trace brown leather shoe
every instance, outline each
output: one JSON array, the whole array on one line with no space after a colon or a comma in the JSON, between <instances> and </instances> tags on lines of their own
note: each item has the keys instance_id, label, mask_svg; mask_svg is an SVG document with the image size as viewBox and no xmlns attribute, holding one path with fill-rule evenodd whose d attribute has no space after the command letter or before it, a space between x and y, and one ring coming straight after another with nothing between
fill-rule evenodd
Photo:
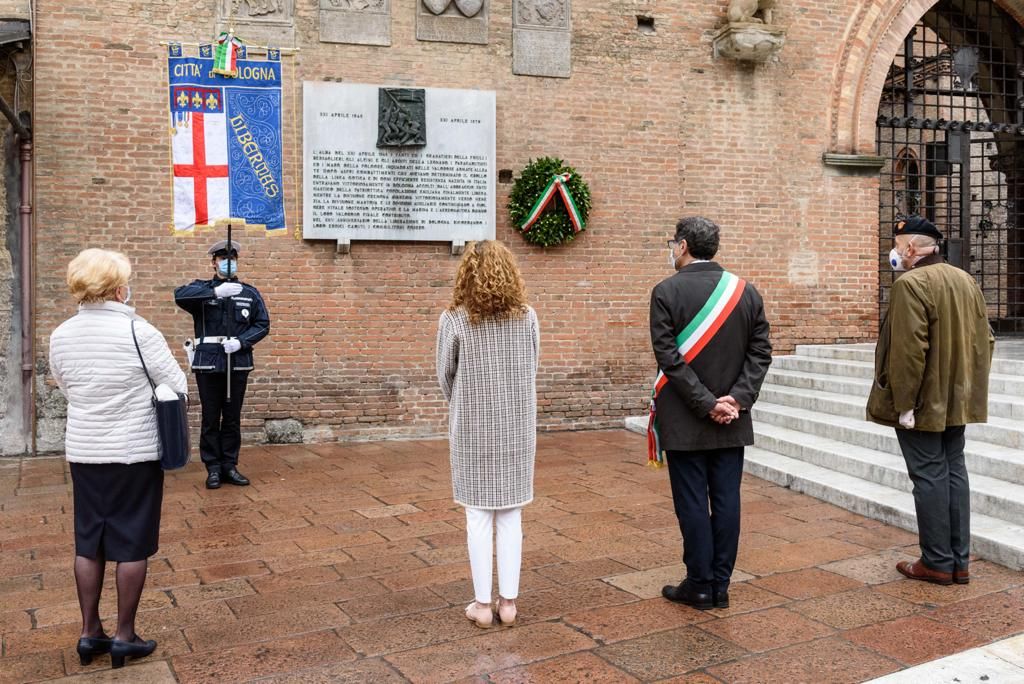
<instances>
[{"instance_id":1,"label":"brown leather shoe","mask_svg":"<svg viewBox=\"0 0 1024 684\"><path fill-rule=\"evenodd\" d=\"M953 577L951 573L936 571L929 568L920 560L912 562L902 561L897 563L896 568L901 574L908 578L937 584L947 586L953 584Z\"/></svg>"},{"instance_id":2,"label":"brown leather shoe","mask_svg":"<svg viewBox=\"0 0 1024 684\"><path fill-rule=\"evenodd\" d=\"M952 579L954 583L964 585L969 584L970 580L969 570L967 569L957 570L959 569L954 569L952 575Z\"/></svg>"}]
</instances>

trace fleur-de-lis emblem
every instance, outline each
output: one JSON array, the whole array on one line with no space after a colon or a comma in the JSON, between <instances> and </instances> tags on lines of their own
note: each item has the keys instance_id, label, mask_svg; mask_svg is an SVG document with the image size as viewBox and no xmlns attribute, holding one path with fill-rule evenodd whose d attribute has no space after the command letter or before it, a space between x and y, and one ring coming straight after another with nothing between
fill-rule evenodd
<instances>
[{"instance_id":1,"label":"fleur-de-lis emblem","mask_svg":"<svg viewBox=\"0 0 1024 684\"><path fill-rule=\"evenodd\" d=\"M177 98L177 102L178 106L183 108L189 105L189 94L185 91L180 91Z\"/></svg>"},{"instance_id":2,"label":"fleur-de-lis emblem","mask_svg":"<svg viewBox=\"0 0 1024 684\"><path fill-rule=\"evenodd\" d=\"M218 105L218 99L216 94L212 93L207 97L206 104L207 108L211 110L217 109Z\"/></svg>"},{"instance_id":3,"label":"fleur-de-lis emblem","mask_svg":"<svg viewBox=\"0 0 1024 684\"><path fill-rule=\"evenodd\" d=\"M203 105L203 98L199 92L195 92L192 97L192 104L193 108L201 109Z\"/></svg>"}]
</instances>

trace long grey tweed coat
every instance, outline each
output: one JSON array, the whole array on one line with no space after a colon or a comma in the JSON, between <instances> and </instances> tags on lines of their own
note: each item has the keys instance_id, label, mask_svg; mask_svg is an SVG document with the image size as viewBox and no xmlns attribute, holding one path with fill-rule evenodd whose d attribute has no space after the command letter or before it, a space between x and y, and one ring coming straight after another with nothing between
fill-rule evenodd
<instances>
[{"instance_id":1,"label":"long grey tweed coat","mask_svg":"<svg viewBox=\"0 0 1024 684\"><path fill-rule=\"evenodd\" d=\"M533 480L536 445L536 376L539 352L539 325L532 307L521 317L482 321L471 325L466 310L459 308L441 313L439 324L436 361L438 378L443 394L449 401L449 426L450 458L455 502L463 506L495 510L522 506L533 500Z\"/></svg>"}]
</instances>

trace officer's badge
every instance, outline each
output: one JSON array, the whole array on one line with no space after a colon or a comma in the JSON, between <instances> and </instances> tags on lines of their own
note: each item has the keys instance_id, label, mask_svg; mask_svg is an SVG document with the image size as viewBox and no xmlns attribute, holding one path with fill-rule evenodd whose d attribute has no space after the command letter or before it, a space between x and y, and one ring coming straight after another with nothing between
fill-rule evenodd
<instances>
[{"instance_id":1,"label":"officer's badge","mask_svg":"<svg viewBox=\"0 0 1024 684\"><path fill-rule=\"evenodd\" d=\"M244 318L248 318L249 316L249 309L245 308L241 309L241 313Z\"/></svg>"}]
</instances>

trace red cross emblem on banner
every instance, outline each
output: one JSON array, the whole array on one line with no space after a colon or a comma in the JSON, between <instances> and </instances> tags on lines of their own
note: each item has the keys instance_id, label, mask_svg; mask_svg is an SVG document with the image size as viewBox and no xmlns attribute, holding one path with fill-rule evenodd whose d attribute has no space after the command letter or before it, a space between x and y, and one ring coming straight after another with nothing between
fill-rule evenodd
<instances>
[{"instance_id":1,"label":"red cross emblem on banner","mask_svg":"<svg viewBox=\"0 0 1024 684\"><path fill-rule=\"evenodd\" d=\"M209 223L209 214L207 180L211 178L227 178L228 174L228 165L207 165L206 160L205 129L204 114L196 113L191 116L192 150L193 157L192 164L174 164L173 169L174 177L192 178L194 182L195 220L195 225L205 225Z\"/></svg>"}]
</instances>

